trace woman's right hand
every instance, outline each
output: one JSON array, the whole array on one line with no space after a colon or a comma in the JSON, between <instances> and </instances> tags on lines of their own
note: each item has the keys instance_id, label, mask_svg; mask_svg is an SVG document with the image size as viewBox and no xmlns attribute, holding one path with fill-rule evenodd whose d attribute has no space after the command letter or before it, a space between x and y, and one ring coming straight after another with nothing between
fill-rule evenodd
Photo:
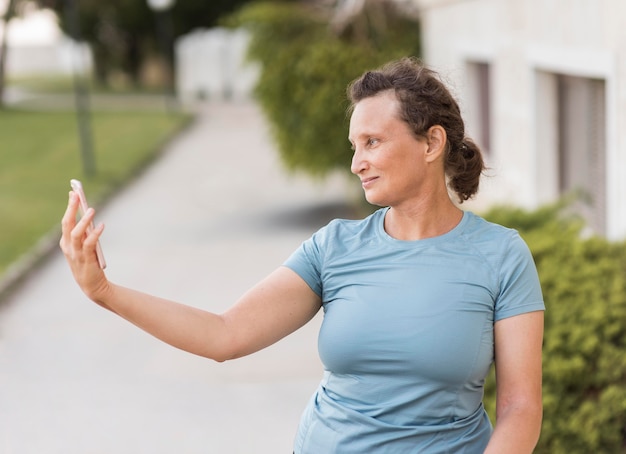
<instances>
[{"instance_id":1,"label":"woman's right hand","mask_svg":"<svg viewBox=\"0 0 626 454\"><path fill-rule=\"evenodd\" d=\"M77 194L70 190L68 205L62 220L62 236L59 243L68 263L74 278L84 293L91 299L104 306L105 295L110 291L110 284L106 277L97 260L96 247L100 236L104 229L104 224L100 224L87 234L87 230L93 221L96 212L90 207L77 223L76 219L79 203Z\"/></svg>"}]
</instances>

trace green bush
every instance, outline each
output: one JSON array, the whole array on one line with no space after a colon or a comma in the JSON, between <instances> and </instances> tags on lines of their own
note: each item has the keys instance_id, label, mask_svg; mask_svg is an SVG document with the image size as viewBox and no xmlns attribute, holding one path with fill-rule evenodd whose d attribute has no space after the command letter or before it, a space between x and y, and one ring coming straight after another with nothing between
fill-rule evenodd
<instances>
[{"instance_id":1,"label":"green bush","mask_svg":"<svg viewBox=\"0 0 626 454\"><path fill-rule=\"evenodd\" d=\"M378 22L371 19L375 12L366 7L361 15L339 28L330 27L330 17L327 11L300 3L251 3L229 18L230 26L243 26L253 34L248 56L262 65L261 73L255 93L269 121L283 163L289 170L301 170L316 176L322 176L335 169L348 170L352 152L347 140L348 125L346 91L346 85L365 70L374 68L389 60L407 55L419 55L419 28L416 22L398 13L391 7L375 11L379 13Z\"/></svg>"},{"instance_id":2,"label":"green bush","mask_svg":"<svg viewBox=\"0 0 626 454\"><path fill-rule=\"evenodd\" d=\"M577 218L564 215L564 205L560 203L531 212L516 209L498 208L485 215L489 220L518 229L527 242L534 256L541 282L546 305L543 359L543 389L544 417L541 437L535 453L555 454L626 453L626 242L611 242L595 236L583 236L584 226ZM486 391L485 404L493 417L495 405L495 386L491 379Z\"/></svg>"}]
</instances>

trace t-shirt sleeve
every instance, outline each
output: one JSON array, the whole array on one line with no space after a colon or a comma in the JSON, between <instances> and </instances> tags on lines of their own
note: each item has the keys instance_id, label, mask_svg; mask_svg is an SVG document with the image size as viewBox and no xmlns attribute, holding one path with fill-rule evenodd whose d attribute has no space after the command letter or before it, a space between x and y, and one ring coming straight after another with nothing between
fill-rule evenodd
<instances>
[{"instance_id":1,"label":"t-shirt sleeve","mask_svg":"<svg viewBox=\"0 0 626 454\"><path fill-rule=\"evenodd\" d=\"M529 248L519 234L515 233L508 243L506 252L504 255L500 269L500 290L495 307L495 321L529 312L545 310L544 302L539 279L534 261Z\"/></svg>"},{"instance_id":2,"label":"t-shirt sleeve","mask_svg":"<svg viewBox=\"0 0 626 454\"><path fill-rule=\"evenodd\" d=\"M300 245L287 259L282 265L289 268L298 274L318 296L322 297L321 261L321 257L319 241L322 232L318 232Z\"/></svg>"}]
</instances>

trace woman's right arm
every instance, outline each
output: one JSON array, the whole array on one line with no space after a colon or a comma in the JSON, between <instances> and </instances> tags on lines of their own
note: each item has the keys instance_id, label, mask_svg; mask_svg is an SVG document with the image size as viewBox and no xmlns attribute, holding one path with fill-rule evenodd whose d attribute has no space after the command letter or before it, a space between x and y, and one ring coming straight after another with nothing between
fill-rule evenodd
<instances>
[{"instance_id":1,"label":"woman's right arm","mask_svg":"<svg viewBox=\"0 0 626 454\"><path fill-rule=\"evenodd\" d=\"M235 305L222 314L216 314L140 292L111 283L99 266L96 258L95 247L104 227L100 225L87 235L86 230L95 215L93 209L88 210L80 221L76 222L78 199L71 191L68 206L62 221L62 235L60 244L75 279L83 291L89 298L163 341L182 350L219 361L237 358L255 352L276 342L299 328L312 319L322 305L320 299L296 273L285 267L280 267L244 294Z\"/></svg>"}]
</instances>

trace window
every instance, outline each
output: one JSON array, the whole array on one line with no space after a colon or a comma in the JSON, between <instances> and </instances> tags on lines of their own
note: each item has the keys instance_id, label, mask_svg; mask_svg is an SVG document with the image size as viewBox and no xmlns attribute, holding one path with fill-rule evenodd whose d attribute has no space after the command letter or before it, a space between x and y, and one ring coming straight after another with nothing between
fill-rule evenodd
<instances>
[{"instance_id":1,"label":"window","mask_svg":"<svg viewBox=\"0 0 626 454\"><path fill-rule=\"evenodd\" d=\"M558 178L558 187L561 194L576 192L583 197L577 204L577 208L591 227L598 233L604 233L606 229L606 155L605 84L604 80L560 75L556 75L556 91Z\"/></svg>"},{"instance_id":2,"label":"window","mask_svg":"<svg viewBox=\"0 0 626 454\"><path fill-rule=\"evenodd\" d=\"M468 124L469 134L477 143L486 156L491 149L491 93L490 64L482 62L470 62L467 64L468 84L468 111L469 109Z\"/></svg>"}]
</instances>

